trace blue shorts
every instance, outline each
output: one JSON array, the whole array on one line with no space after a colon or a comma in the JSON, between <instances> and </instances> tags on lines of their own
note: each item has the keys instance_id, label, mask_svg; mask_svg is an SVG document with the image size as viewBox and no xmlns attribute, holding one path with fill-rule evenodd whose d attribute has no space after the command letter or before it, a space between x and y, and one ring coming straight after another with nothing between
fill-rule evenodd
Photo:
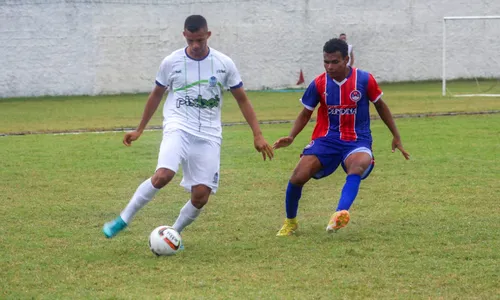
<instances>
[{"instance_id":1,"label":"blue shorts","mask_svg":"<svg viewBox=\"0 0 500 300\"><path fill-rule=\"evenodd\" d=\"M346 172L346 169L344 162L348 156L354 153L362 152L370 154L372 161L370 165L361 176L361 179L366 179L374 168L374 157L371 148L371 141L362 141L348 142L325 137L321 137L310 142L303 150L302 155L315 155L319 160L322 165L322 167L317 173L313 175L313 178L318 179L329 176L337 169L340 164Z\"/></svg>"}]
</instances>

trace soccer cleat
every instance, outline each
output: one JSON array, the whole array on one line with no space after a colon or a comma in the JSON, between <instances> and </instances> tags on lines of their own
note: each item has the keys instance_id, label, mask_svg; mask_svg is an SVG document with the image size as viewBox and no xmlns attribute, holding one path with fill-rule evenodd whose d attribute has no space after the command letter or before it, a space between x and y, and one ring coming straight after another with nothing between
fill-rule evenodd
<instances>
[{"instance_id":1,"label":"soccer cleat","mask_svg":"<svg viewBox=\"0 0 500 300\"><path fill-rule=\"evenodd\" d=\"M290 219L286 218L284 224L282 227L278 232L276 236L289 236L294 234L298 227L298 223L296 219L297 218Z\"/></svg>"},{"instance_id":2,"label":"soccer cleat","mask_svg":"<svg viewBox=\"0 0 500 300\"><path fill-rule=\"evenodd\" d=\"M348 211L346 210L336 211L332 216L326 228L326 231L331 232L335 232L340 229L346 226L348 223L350 219L350 215Z\"/></svg>"},{"instance_id":3,"label":"soccer cleat","mask_svg":"<svg viewBox=\"0 0 500 300\"><path fill-rule=\"evenodd\" d=\"M127 225L119 215L117 218L109 222L105 223L102 230L106 238L111 238L118 234L123 229L128 226Z\"/></svg>"}]
</instances>

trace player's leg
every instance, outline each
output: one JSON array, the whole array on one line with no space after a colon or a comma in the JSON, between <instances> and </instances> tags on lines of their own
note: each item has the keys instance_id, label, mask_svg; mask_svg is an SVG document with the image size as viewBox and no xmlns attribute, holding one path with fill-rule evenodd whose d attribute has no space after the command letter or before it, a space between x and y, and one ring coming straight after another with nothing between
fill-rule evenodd
<instances>
[{"instance_id":1,"label":"player's leg","mask_svg":"<svg viewBox=\"0 0 500 300\"><path fill-rule=\"evenodd\" d=\"M210 194L217 191L219 179L220 159L220 144L207 140L192 136L193 141L189 153L188 157L183 164L183 177L181 184L186 190L190 190L191 194L191 199L189 199L180 211L179 215L174 224L173 228L180 233L186 227L192 223L200 214L204 205L208 202Z\"/></svg>"},{"instance_id":2,"label":"player's leg","mask_svg":"<svg viewBox=\"0 0 500 300\"><path fill-rule=\"evenodd\" d=\"M340 199L338 204L337 211L345 210L349 210L357 195L359 188L361 180L365 178L363 175L368 171L371 171L372 166L372 156L371 152L364 151L360 151L352 154L347 157L344 161L344 163L347 175L346 177L346 181L342 190Z\"/></svg>"},{"instance_id":3,"label":"player's leg","mask_svg":"<svg viewBox=\"0 0 500 300\"><path fill-rule=\"evenodd\" d=\"M276 236L288 236L293 234L298 227L298 223L296 218L298 210L299 201L301 197L303 187L322 167L321 163L316 155L303 155L296 166L288 183L285 196L285 202L286 218L282 227L278 232Z\"/></svg>"},{"instance_id":4,"label":"player's leg","mask_svg":"<svg viewBox=\"0 0 500 300\"><path fill-rule=\"evenodd\" d=\"M151 201L158 191L166 185L172 180L176 173L174 170L166 168L159 168L152 177L146 180L138 187L125 209L121 212L120 216L125 223L129 224L137 212L148 203Z\"/></svg>"},{"instance_id":5,"label":"player's leg","mask_svg":"<svg viewBox=\"0 0 500 300\"><path fill-rule=\"evenodd\" d=\"M212 189L207 186L202 184L197 184L199 185L192 186L191 197L181 209L178 217L172 227L178 232L181 233L183 229L195 221L200 214L204 205L207 203Z\"/></svg>"},{"instance_id":6,"label":"player's leg","mask_svg":"<svg viewBox=\"0 0 500 300\"><path fill-rule=\"evenodd\" d=\"M345 183L343 187L338 205L335 213L331 217L326 229L329 232L335 231L346 226L350 219L349 210L358 193L361 180L367 176L373 167L372 153L370 149L366 147L359 147L349 152L343 162L343 166L347 174Z\"/></svg>"},{"instance_id":7,"label":"player's leg","mask_svg":"<svg viewBox=\"0 0 500 300\"><path fill-rule=\"evenodd\" d=\"M185 155L185 151L187 147L186 142L182 135L182 131L175 131L164 134L159 153L157 169L153 176L147 179L139 185L129 202L125 208L118 217L111 221L104 224L103 229L104 235L108 238L112 238L122 230L130 223L137 212L148 203L151 201L158 191L171 181L177 171L181 160Z\"/></svg>"}]
</instances>

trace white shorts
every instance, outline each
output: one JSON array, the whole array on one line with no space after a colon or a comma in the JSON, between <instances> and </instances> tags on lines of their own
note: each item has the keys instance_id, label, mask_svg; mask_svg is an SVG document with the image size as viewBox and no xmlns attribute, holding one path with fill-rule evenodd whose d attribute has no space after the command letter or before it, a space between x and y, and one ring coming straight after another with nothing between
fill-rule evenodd
<instances>
[{"instance_id":1,"label":"white shorts","mask_svg":"<svg viewBox=\"0 0 500 300\"><path fill-rule=\"evenodd\" d=\"M202 184L208 186L214 194L217 190L219 181L220 159L220 144L209 140L198 137L178 129L167 132L164 132L159 152L158 162L156 170L163 168L169 169L177 173L180 164L182 164L183 176L180 185L190 192L192 186Z\"/></svg>"}]
</instances>

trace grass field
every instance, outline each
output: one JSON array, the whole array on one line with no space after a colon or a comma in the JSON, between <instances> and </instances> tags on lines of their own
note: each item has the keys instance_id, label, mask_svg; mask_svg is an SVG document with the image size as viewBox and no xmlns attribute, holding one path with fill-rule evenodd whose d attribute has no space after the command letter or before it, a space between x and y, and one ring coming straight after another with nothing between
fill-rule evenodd
<instances>
[{"instance_id":1,"label":"grass field","mask_svg":"<svg viewBox=\"0 0 500 300\"><path fill-rule=\"evenodd\" d=\"M500 114L486 115L398 119L397 123L412 159L406 162L400 154L390 152L390 134L381 121L373 121L374 151L378 163L372 174L363 184L351 212L351 223L336 234L328 235L324 229L338 198L345 176L341 170L326 179L311 182L305 187L299 211L300 228L297 236L286 238L274 237L284 218L283 200L287 181L303 146L307 144L312 128L311 123L290 148L280 149L273 161L263 162L254 150L248 126L225 126L221 168L221 186L197 221L183 232L185 251L173 257L156 258L148 249L147 238L150 231L160 224L171 224L189 196L179 187L180 175L139 213L130 227L113 240L106 240L100 232L103 222L115 217L126 204L139 183L150 176L155 167L161 132L147 132L130 149L121 145L122 133L8 136L0 137L0 271L0 299L328 299L500 299L500 205ZM132 96L87 97L0 100L0 132L111 128L136 125L144 104L144 95ZM468 99L440 98L437 93L424 91L430 84L385 85L386 100L395 113L500 110L499 99L472 98ZM299 110L298 93L251 93L260 119L293 119ZM291 124L262 125L266 137L270 142L288 133ZM226 100L225 121L240 121L241 117L233 102ZM158 114L152 124L161 124Z\"/></svg>"},{"instance_id":2,"label":"grass field","mask_svg":"<svg viewBox=\"0 0 500 300\"><path fill-rule=\"evenodd\" d=\"M21 132L44 131L77 130L85 129L98 130L137 126L148 95L142 94L136 95L101 96L91 97L53 97L0 99L0 120L6 120L0 123L0 134ZM390 106L393 114L411 114L449 112L472 112L494 110L500 110L500 103L499 98L464 98L442 97L440 82L388 84L381 85L384 92L384 99ZM302 94L297 92L287 93L249 92L249 97L254 105L260 120L291 120L295 119L301 107L299 100ZM244 120L233 97L228 94L223 107L223 122L239 122ZM153 126L161 126L161 109L149 124ZM453 88L457 91L468 91L472 88ZM457 85L456 81L449 84Z\"/></svg>"}]
</instances>

